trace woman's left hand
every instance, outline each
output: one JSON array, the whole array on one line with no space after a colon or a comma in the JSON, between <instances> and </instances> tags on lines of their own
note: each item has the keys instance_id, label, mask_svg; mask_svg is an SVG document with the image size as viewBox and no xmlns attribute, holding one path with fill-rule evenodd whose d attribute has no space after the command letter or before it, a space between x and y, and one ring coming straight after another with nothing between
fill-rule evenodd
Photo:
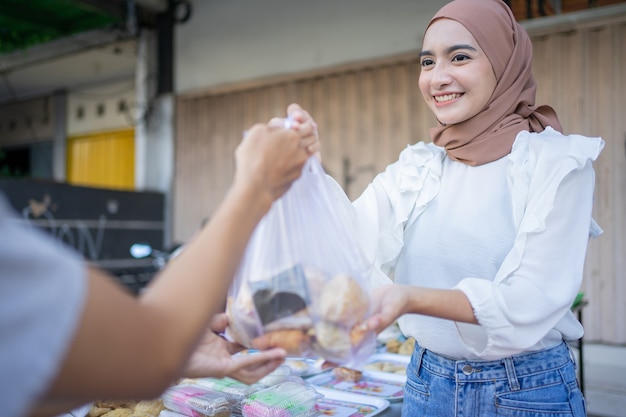
<instances>
[{"instance_id":1,"label":"woman's left hand","mask_svg":"<svg viewBox=\"0 0 626 417\"><path fill-rule=\"evenodd\" d=\"M220 378L225 377L230 377L247 384L254 383L274 370L283 363L287 353L282 349L273 349L257 353L233 355L246 348L240 345L230 342L217 334L224 331L228 323L228 318L224 313L214 317L211 323L211 327L200 342L186 365L184 376L191 378L208 377Z\"/></svg>"},{"instance_id":2,"label":"woman's left hand","mask_svg":"<svg viewBox=\"0 0 626 417\"><path fill-rule=\"evenodd\" d=\"M388 284L375 289L372 293L372 314L366 322L367 328L377 333L379 333L395 322L401 315L405 314L409 299L409 288L395 284Z\"/></svg>"}]
</instances>

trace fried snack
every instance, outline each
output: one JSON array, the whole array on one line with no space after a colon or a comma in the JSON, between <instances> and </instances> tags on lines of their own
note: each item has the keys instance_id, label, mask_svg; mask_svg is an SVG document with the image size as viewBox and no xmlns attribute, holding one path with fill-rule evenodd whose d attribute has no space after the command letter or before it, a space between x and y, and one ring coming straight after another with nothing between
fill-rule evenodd
<instances>
[{"instance_id":1,"label":"fried snack","mask_svg":"<svg viewBox=\"0 0 626 417\"><path fill-rule=\"evenodd\" d=\"M397 339L392 339L386 342L386 350L391 353L398 353L398 351L401 345L401 342Z\"/></svg>"},{"instance_id":2,"label":"fried snack","mask_svg":"<svg viewBox=\"0 0 626 417\"><path fill-rule=\"evenodd\" d=\"M323 290L319 308L320 315L324 320L350 327L364 319L369 309L369 297L359 283L347 274L340 274L335 276L325 285Z\"/></svg>"},{"instance_id":3,"label":"fried snack","mask_svg":"<svg viewBox=\"0 0 626 417\"><path fill-rule=\"evenodd\" d=\"M127 408L117 408L113 410L102 415L101 417L130 417L133 415L133 411L131 409Z\"/></svg>"},{"instance_id":4,"label":"fried snack","mask_svg":"<svg viewBox=\"0 0 626 417\"><path fill-rule=\"evenodd\" d=\"M139 401L135 406L133 412L133 417L158 417L160 412L165 408L161 399L156 399L152 400L147 400Z\"/></svg>"},{"instance_id":5,"label":"fried snack","mask_svg":"<svg viewBox=\"0 0 626 417\"><path fill-rule=\"evenodd\" d=\"M409 337L403 342L400 345L397 353L403 355L412 355L412 354L414 350L416 341L413 337Z\"/></svg>"},{"instance_id":6,"label":"fried snack","mask_svg":"<svg viewBox=\"0 0 626 417\"><path fill-rule=\"evenodd\" d=\"M315 338L318 349L316 350L321 351L323 357L328 360L339 363L350 357L352 350L352 344L350 339L350 335L347 329L327 321L321 321L315 324Z\"/></svg>"},{"instance_id":7,"label":"fried snack","mask_svg":"<svg viewBox=\"0 0 626 417\"><path fill-rule=\"evenodd\" d=\"M368 332L367 325L363 324L358 324L353 326L350 332L350 339L352 346L356 346L360 345L363 341Z\"/></svg>"},{"instance_id":8,"label":"fried snack","mask_svg":"<svg viewBox=\"0 0 626 417\"><path fill-rule=\"evenodd\" d=\"M357 382L362 378L362 372L358 370L350 368L344 367L337 367L332 370L333 376L338 380L342 381Z\"/></svg>"},{"instance_id":9,"label":"fried snack","mask_svg":"<svg viewBox=\"0 0 626 417\"><path fill-rule=\"evenodd\" d=\"M284 329L265 333L252 341L252 346L257 349L262 350L277 347L285 349L289 355L303 355L310 351L310 338L305 331L297 329Z\"/></svg>"},{"instance_id":10,"label":"fried snack","mask_svg":"<svg viewBox=\"0 0 626 417\"><path fill-rule=\"evenodd\" d=\"M98 407L94 405L92 405L88 413L87 417L99 417L113 410L111 409L113 408L105 407Z\"/></svg>"},{"instance_id":11,"label":"fried snack","mask_svg":"<svg viewBox=\"0 0 626 417\"><path fill-rule=\"evenodd\" d=\"M364 369L368 370L398 374L406 374L406 367L407 366L391 362L382 361L376 362L364 365Z\"/></svg>"},{"instance_id":12,"label":"fried snack","mask_svg":"<svg viewBox=\"0 0 626 417\"><path fill-rule=\"evenodd\" d=\"M93 403L93 406L101 408L109 408L113 409L120 408L126 408L133 409L138 402L134 400L98 400Z\"/></svg>"}]
</instances>

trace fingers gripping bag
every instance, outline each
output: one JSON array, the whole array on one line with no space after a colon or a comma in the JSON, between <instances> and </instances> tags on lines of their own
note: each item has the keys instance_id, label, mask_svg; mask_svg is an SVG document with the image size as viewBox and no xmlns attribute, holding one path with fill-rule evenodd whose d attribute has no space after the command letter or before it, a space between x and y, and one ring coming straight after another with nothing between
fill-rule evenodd
<instances>
[{"instance_id":1,"label":"fingers gripping bag","mask_svg":"<svg viewBox=\"0 0 626 417\"><path fill-rule=\"evenodd\" d=\"M348 223L332 196L322 165L316 157L310 157L305 164L301 176L280 199L276 200L269 211L257 226L251 237L228 295L227 312L230 322L226 333L229 338L247 347L263 349L271 347L283 347L291 357L321 357L331 362L348 366L361 364L375 350L375 334L364 327L363 323L370 313L370 301L367 283L371 268L367 265Z\"/></svg>"}]
</instances>

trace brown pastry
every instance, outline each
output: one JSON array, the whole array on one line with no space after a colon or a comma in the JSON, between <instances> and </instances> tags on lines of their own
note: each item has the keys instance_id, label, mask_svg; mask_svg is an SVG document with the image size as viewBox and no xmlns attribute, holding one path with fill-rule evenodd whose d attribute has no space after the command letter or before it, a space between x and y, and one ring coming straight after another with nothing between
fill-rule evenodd
<instances>
[{"instance_id":1,"label":"brown pastry","mask_svg":"<svg viewBox=\"0 0 626 417\"><path fill-rule=\"evenodd\" d=\"M316 324L314 329L315 335L315 346L318 353L327 360L338 363L340 363L351 357L352 351L352 345L348 329L331 322L325 321L321 321Z\"/></svg>"},{"instance_id":2,"label":"brown pastry","mask_svg":"<svg viewBox=\"0 0 626 417\"><path fill-rule=\"evenodd\" d=\"M104 414L100 417L130 417L133 415L133 411L131 409L127 408L116 408L111 411Z\"/></svg>"},{"instance_id":3,"label":"brown pastry","mask_svg":"<svg viewBox=\"0 0 626 417\"><path fill-rule=\"evenodd\" d=\"M400 348L401 342L397 339L392 339L386 342L386 350L391 353L398 353L398 349Z\"/></svg>"},{"instance_id":4,"label":"brown pastry","mask_svg":"<svg viewBox=\"0 0 626 417\"><path fill-rule=\"evenodd\" d=\"M361 323L353 326L350 332L350 339L352 346L359 346L365 337L368 333L367 325Z\"/></svg>"},{"instance_id":5,"label":"brown pastry","mask_svg":"<svg viewBox=\"0 0 626 417\"><path fill-rule=\"evenodd\" d=\"M113 409L120 408L128 408L132 409L136 405L137 401L133 400L98 400L93 403L93 406L101 408L109 408Z\"/></svg>"},{"instance_id":6,"label":"brown pastry","mask_svg":"<svg viewBox=\"0 0 626 417\"><path fill-rule=\"evenodd\" d=\"M156 399L152 400L143 400L138 402L135 406L133 412L133 417L158 417L161 411L165 408L161 399Z\"/></svg>"},{"instance_id":7,"label":"brown pastry","mask_svg":"<svg viewBox=\"0 0 626 417\"><path fill-rule=\"evenodd\" d=\"M112 408L106 407L98 407L94 405L92 405L88 413L87 417L99 417L107 413L112 410Z\"/></svg>"},{"instance_id":8,"label":"brown pastry","mask_svg":"<svg viewBox=\"0 0 626 417\"><path fill-rule=\"evenodd\" d=\"M400 345L397 353L403 355L412 355L413 352L415 347L415 340L413 337L409 337L403 342Z\"/></svg>"},{"instance_id":9,"label":"brown pastry","mask_svg":"<svg viewBox=\"0 0 626 417\"><path fill-rule=\"evenodd\" d=\"M364 365L364 369L368 370L398 374L406 375L406 365L395 363L393 362L382 361L378 362L371 363Z\"/></svg>"},{"instance_id":10,"label":"brown pastry","mask_svg":"<svg viewBox=\"0 0 626 417\"><path fill-rule=\"evenodd\" d=\"M358 370L350 368L344 367L337 367L332 370L333 376L338 380L342 381L357 382L362 378L362 372Z\"/></svg>"},{"instance_id":11,"label":"brown pastry","mask_svg":"<svg viewBox=\"0 0 626 417\"><path fill-rule=\"evenodd\" d=\"M324 287L319 307L319 312L323 320L344 325L348 328L361 321L365 318L369 309L369 300L368 296L360 284L347 274L340 274L333 277Z\"/></svg>"},{"instance_id":12,"label":"brown pastry","mask_svg":"<svg viewBox=\"0 0 626 417\"><path fill-rule=\"evenodd\" d=\"M252 346L257 349L262 350L277 347L285 349L289 355L307 356L310 351L310 339L305 331L298 329L283 329L265 333L252 341Z\"/></svg>"}]
</instances>

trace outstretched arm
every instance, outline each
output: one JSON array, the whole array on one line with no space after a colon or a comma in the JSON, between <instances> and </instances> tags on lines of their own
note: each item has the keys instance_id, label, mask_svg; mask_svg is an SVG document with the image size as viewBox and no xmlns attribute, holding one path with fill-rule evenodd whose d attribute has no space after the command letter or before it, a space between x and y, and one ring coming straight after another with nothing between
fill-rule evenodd
<instances>
[{"instance_id":1,"label":"outstretched arm","mask_svg":"<svg viewBox=\"0 0 626 417\"><path fill-rule=\"evenodd\" d=\"M148 398L157 396L182 373L185 364L203 335L212 316L217 313L223 302L249 238L257 223L269 209L273 201L282 195L299 175L309 153L306 149L316 141L311 131L301 125L289 130L259 124L250 129L236 152L236 172L233 184L208 224L180 255L171 261L140 298L134 298L104 272L89 268L89 285L87 298L80 322L61 368L45 399L52 404L56 402L80 404L96 398ZM282 356L282 352L272 352L277 361ZM215 369L221 375L227 372Z\"/></svg>"}]
</instances>

